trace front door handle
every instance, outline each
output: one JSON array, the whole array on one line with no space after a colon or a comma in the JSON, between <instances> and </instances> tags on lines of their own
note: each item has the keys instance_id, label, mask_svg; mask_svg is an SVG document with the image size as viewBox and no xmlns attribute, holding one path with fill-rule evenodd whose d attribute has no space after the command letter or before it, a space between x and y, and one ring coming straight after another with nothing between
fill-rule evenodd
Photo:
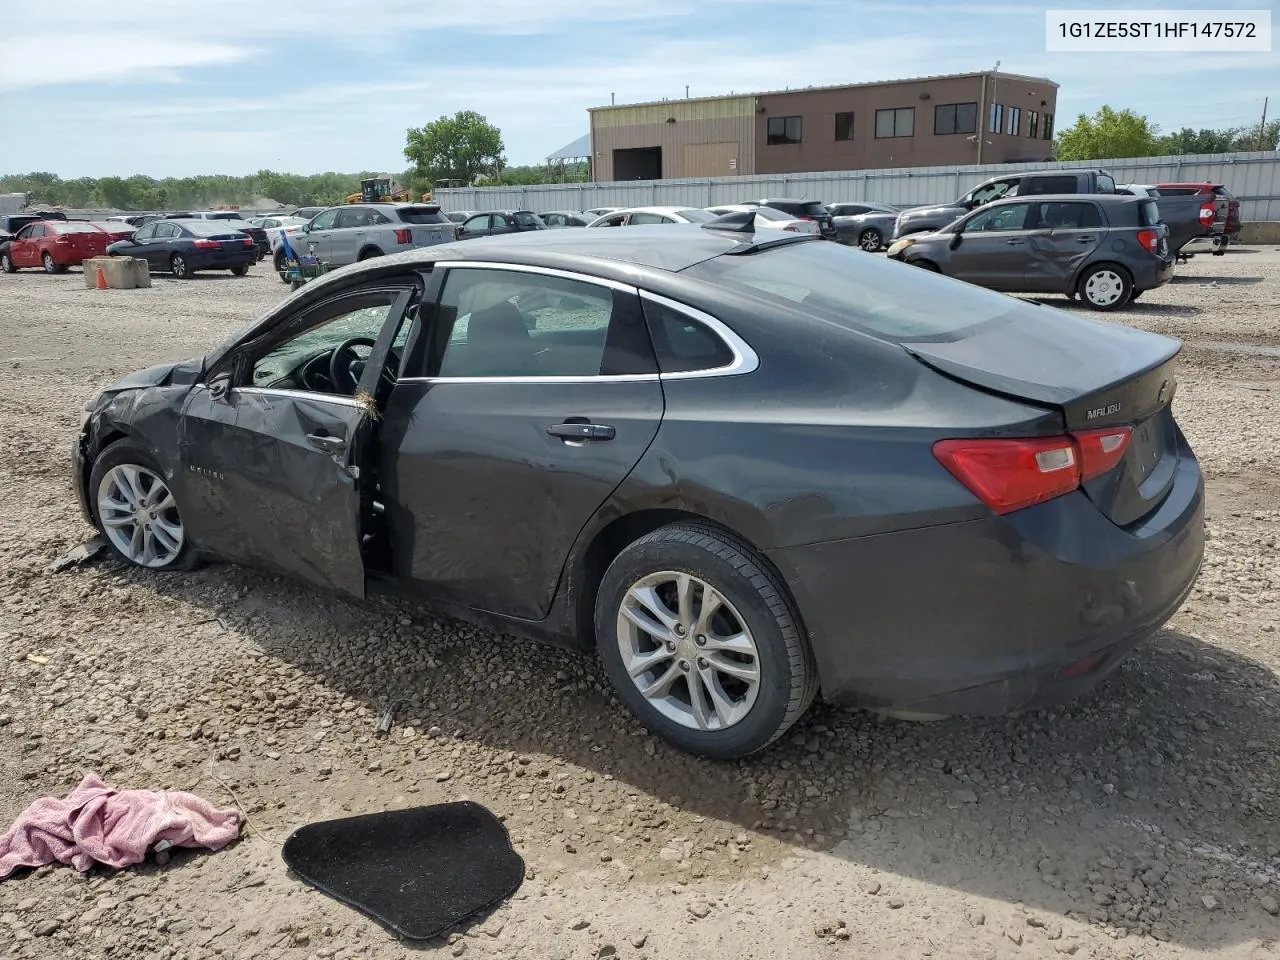
<instances>
[{"instance_id":1,"label":"front door handle","mask_svg":"<svg viewBox=\"0 0 1280 960\"><path fill-rule=\"evenodd\" d=\"M1009 239L1004 242L1008 245L1022 245L1025 241L1018 239Z\"/></svg>"},{"instance_id":2,"label":"front door handle","mask_svg":"<svg viewBox=\"0 0 1280 960\"><path fill-rule=\"evenodd\" d=\"M1077 238L1077 242L1082 244L1095 242L1096 238L1092 236L1083 236Z\"/></svg>"},{"instance_id":3,"label":"front door handle","mask_svg":"<svg viewBox=\"0 0 1280 960\"><path fill-rule=\"evenodd\" d=\"M615 428L610 425L568 421L547 426L547 434L568 441L604 441L614 439L616 432Z\"/></svg>"},{"instance_id":4,"label":"front door handle","mask_svg":"<svg viewBox=\"0 0 1280 960\"><path fill-rule=\"evenodd\" d=\"M312 446L329 453L335 453L343 450L346 446L346 442L343 438L325 434L307 434L307 440Z\"/></svg>"}]
</instances>

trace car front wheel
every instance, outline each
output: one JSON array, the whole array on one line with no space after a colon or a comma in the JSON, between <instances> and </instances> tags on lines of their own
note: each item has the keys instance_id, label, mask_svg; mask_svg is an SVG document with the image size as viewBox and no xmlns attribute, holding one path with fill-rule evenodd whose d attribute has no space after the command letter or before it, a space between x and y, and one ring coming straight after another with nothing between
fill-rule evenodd
<instances>
[{"instance_id":1,"label":"car front wheel","mask_svg":"<svg viewBox=\"0 0 1280 960\"><path fill-rule=\"evenodd\" d=\"M250 267L248 264L239 264L230 268L231 273L236 276L244 276L248 274Z\"/></svg>"},{"instance_id":2,"label":"car front wheel","mask_svg":"<svg viewBox=\"0 0 1280 960\"><path fill-rule=\"evenodd\" d=\"M130 440L120 440L103 449L91 471L89 492L97 524L112 552L127 563L154 570L188 569L192 563L193 554L175 497L157 464L147 452Z\"/></svg>"},{"instance_id":3,"label":"car front wheel","mask_svg":"<svg viewBox=\"0 0 1280 960\"><path fill-rule=\"evenodd\" d=\"M18 270L16 266L7 252L0 255L0 269L5 273L14 273Z\"/></svg>"},{"instance_id":4,"label":"car front wheel","mask_svg":"<svg viewBox=\"0 0 1280 960\"><path fill-rule=\"evenodd\" d=\"M858 240L858 244L862 250L869 252L877 252L883 247L883 238L879 231L873 228L868 228L860 233Z\"/></svg>"},{"instance_id":5,"label":"car front wheel","mask_svg":"<svg viewBox=\"0 0 1280 960\"><path fill-rule=\"evenodd\" d=\"M292 281L285 266L286 258L283 250L277 250L273 256L273 267L282 282L288 284Z\"/></svg>"},{"instance_id":6,"label":"car front wheel","mask_svg":"<svg viewBox=\"0 0 1280 960\"><path fill-rule=\"evenodd\" d=\"M647 728L690 753L714 759L733 759L761 750L788 730L810 705L817 691L816 668L787 594L778 577L748 545L711 526L691 523L666 526L632 543L622 551L605 572L595 601L595 627L600 657L619 696Z\"/></svg>"},{"instance_id":7,"label":"car front wheel","mask_svg":"<svg viewBox=\"0 0 1280 960\"><path fill-rule=\"evenodd\" d=\"M1119 309L1130 301L1133 285L1127 271L1117 265L1109 264L1100 264L1090 268L1081 276L1078 286L1078 291L1081 298L1088 306L1096 310L1107 311Z\"/></svg>"}]
</instances>

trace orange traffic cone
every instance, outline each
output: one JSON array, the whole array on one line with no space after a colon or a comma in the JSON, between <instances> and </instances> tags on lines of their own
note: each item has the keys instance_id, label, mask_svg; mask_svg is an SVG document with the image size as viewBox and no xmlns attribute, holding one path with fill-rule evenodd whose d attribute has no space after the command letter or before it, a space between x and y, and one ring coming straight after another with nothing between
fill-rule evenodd
<instances>
[{"instance_id":1,"label":"orange traffic cone","mask_svg":"<svg viewBox=\"0 0 1280 960\"><path fill-rule=\"evenodd\" d=\"M101 290L108 289L108 286L103 268L97 268L96 285L96 289Z\"/></svg>"}]
</instances>

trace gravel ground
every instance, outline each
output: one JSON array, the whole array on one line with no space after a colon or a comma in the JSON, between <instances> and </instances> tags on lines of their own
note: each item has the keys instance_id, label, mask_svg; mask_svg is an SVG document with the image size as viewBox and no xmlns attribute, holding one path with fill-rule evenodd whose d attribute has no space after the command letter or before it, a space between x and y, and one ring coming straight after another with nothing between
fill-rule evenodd
<instances>
[{"instance_id":1,"label":"gravel ground","mask_svg":"<svg viewBox=\"0 0 1280 960\"><path fill-rule=\"evenodd\" d=\"M1166 629L1089 698L1065 708L1006 719L909 724L817 706L780 745L746 763L714 764L684 756L643 732L610 694L596 662L478 630L395 600L347 603L294 583L226 565L170 576L146 575L106 562L51 575L49 563L87 536L66 483L67 456L85 398L125 371L202 352L285 295L284 287L260 268L247 278L158 279L150 291L83 290L80 276L5 275L0 287L0 539L0 827L38 795L63 795L91 768L119 786L191 789L222 805L241 804L251 823L239 842L219 854L176 853L116 874L47 868L0 882L0 955L29 958L408 957L413 952L358 915L289 877L276 847L296 826L333 816L471 797L503 815L530 870L515 900L431 946L443 955L504 958L881 957L1276 957L1280 938L1280 649L1273 622L1280 590L1276 543L1280 510L1280 249L1242 248L1223 258L1199 257L1117 319L1187 340L1176 410L1208 473L1209 554L1197 591ZM390 738L373 735L386 697L408 699Z\"/></svg>"}]
</instances>

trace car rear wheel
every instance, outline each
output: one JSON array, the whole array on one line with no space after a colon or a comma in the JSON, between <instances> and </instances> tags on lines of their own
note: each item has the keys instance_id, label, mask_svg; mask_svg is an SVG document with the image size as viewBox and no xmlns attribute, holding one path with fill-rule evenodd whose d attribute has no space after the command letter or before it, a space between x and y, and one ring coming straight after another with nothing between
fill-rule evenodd
<instances>
[{"instance_id":1,"label":"car rear wheel","mask_svg":"<svg viewBox=\"0 0 1280 960\"><path fill-rule=\"evenodd\" d=\"M872 252L877 252L883 247L883 239L881 233L877 230L873 228L869 228L859 233L858 242L859 247L865 251Z\"/></svg>"},{"instance_id":2,"label":"car rear wheel","mask_svg":"<svg viewBox=\"0 0 1280 960\"><path fill-rule=\"evenodd\" d=\"M18 269L7 252L0 254L0 269L5 273L15 273Z\"/></svg>"},{"instance_id":3,"label":"car rear wheel","mask_svg":"<svg viewBox=\"0 0 1280 960\"><path fill-rule=\"evenodd\" d=\"M244 276L248 274L250 267L248 264L239 264L230 268L231 273L236 276Z\"/></svg>"},{"instance_id":4,"label":"car rear wheel","mask_svg":"<svg viewBox=\"0 0 1280 960\"><path fill-rule=\"evenodd\" d=\"M917 259L915 260L908 260L907 263L933 272L940 273L940 269L937 264L931 261L923 259Z\"/></svg>"},{"instance_id":5,"label":"car rear wheel","mask_svg":"<svg viewBox=\"0 0 1280 960\"><path fill-rule=\"evenodd\" d=\"M177 279L190 279L191 272L184 258L179 254L174 254L171 258L170 265L172 274Z\"/></svg>"},{"instance_id":6,"label":"car rear wheel","mask_svg":"<svg viewBox=\"0 0 1280 960\"><path fill-rule=\"evenodd\" d=\"M1127 271L1115 264L1098 264L1088 269L1080 278L1078 289L1081 299L1091 308L1104 311L1119 309L1129 302L1134 284Z\"/></svg>"},{"instance_id":7,"label":"car rear wheel","mask_svg":"<svg viewBox=\"0 0 1280 960\"><path fill-rule=\"evenodd\" d=\"M289 284L291 281L285 265L285 255L283 250L277 250L273 256L273 266L275 271L283 283Z\"/></svg>"},{"instance_id":8,"label":"car rear wheel","mask_svg":"<svg viewBox=\"0 0 1280 960\"><path fill-rule=\"evenodd\" d=\"M42 262L45 272L49 274L54 274L62 272L65 268L57 264L51 254L46 252L42 257Z\"/></svg>"},{"instance_id":9,"label":"car rear wheel","mask_svg":"<svg viewBox=\"0 0 1280 960\"><path fill-rule=\"evenodd\" d=\"M767 564L744 542L709 525L684 523L666 526L628 545L606 570L595 602L595 628L601 660L620 698L647 728L687 752L714 759L733 759L759 751L785 733L807 709L817 692L816 667L784 586Z\"/></svg>"},{"instance_id":10,"label":"car rear wheel","mask_svg":"<svg viewBox=\"0 0 1280 960\"><path fill-rule=\"evenodd\" d=\"M370 247L361 251L358 257L358 261L363 261L372 258L382 256L383 252L379 249L375 247Z\"/></svg>"},{"instance_id":11,"label":"car rear wheel","mask_svg":"<svg viewBox=\"0 0 1280 960\"><path fill-rule=\"evenodd\" d=\"M96 522L112 552L129 564L155 570L189 569L194 559L194 552L187 537L176 499L153 458L133 441L126 439L110 444L98 457L91 472L89 492Z\"/></svg>"}]
</instances>

